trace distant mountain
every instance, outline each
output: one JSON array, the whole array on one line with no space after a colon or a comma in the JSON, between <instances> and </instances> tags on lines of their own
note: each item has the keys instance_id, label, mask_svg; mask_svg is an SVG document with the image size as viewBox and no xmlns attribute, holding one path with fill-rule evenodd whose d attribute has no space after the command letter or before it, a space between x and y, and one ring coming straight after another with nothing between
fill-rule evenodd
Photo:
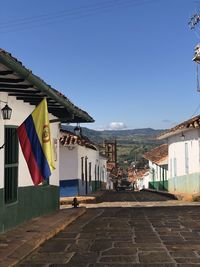
<instances>
[{"instance_id":1,"label":"distant mountain","mask_svg":"<svg viewBox=\"0 0 200 267\"><path fill-rule=\"evenodd\" d=\"M108 130L100 131L89 129L85 127L81 127L82 129L82 134L87 137L92 141L97 144L103 144L104 140L111 140L116 139L117 143L117 160L120 167L126 168L134 164L138 168L144 168L147 164L147 160L143 158L144 153L161 144L165 143L165 141L156 140L156 136L165 131L161 129L157 130L150 128L135 129L127 130ZM62 129L73 131L75 127L67 125L62 125Z\"/></svg>"},{"instance_id":2,"label":"distant mountain","mask_svg":"<svg viewBox=\"0 0 200 267\"><path fill-rule=\"evenodd\" d=\"M99 131L91 129L85 127L81 127L82 129L82 134L86 136L92 141L99 144L102 144L104 140L111 139L116 139L121 143L128 141L132 141L145 140L143 139L150 140L155 140L156 136L162 132L165 131L161 129L157 130L150 128L133 129L125 130L107 130ZM62 129L67 129L65 130L73 131L74 127L72 126L66 125L62 125Z\"/></svg>"}]
</instances>

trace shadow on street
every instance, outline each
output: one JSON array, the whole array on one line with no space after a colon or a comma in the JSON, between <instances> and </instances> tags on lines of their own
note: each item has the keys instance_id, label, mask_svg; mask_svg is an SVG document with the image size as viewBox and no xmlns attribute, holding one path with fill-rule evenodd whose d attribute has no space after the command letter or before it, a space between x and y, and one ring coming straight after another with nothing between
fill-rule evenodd
<instances>
[{"instance_id":1,"label":"shadow on street","mask_svg":"<svg viewBox=\"0 0 200 267\"><path fill-rule=\"evenodd\" d=\"M171 196L154 193L145 191L104 191L102 195L97 198L96 201L97 203L106 202L149 202L162 201L166 201L174 199Z\"/></svg>"}]
</instances>

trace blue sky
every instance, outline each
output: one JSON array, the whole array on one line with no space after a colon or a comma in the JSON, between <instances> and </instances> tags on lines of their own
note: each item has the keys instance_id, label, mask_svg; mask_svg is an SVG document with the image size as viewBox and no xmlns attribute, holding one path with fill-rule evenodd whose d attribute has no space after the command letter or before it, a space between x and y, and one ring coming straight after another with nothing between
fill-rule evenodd
<instances>
[{"instance_id":1,"label":"blue sky","mask_svg":"<svg viewBox=\"0 0 200 267\"><path fill-rule=\"evenodd\" d=\"M200 24L195 30L191 30L188 25L189 18L196 12L200 11L200 1L184 0L63 0L56 1L34 0L4 1L0 0L1 5L0 18L0 47L11 53L27 67L53 87L65 94L73 103L89 113L95 119L95 123L83 125L89 128L100 129L146 128L163 129L169 128L200 113L200 96L196 89L196 65L192 60L195 46L200 42Z\"/></svg>"}]
</instances>

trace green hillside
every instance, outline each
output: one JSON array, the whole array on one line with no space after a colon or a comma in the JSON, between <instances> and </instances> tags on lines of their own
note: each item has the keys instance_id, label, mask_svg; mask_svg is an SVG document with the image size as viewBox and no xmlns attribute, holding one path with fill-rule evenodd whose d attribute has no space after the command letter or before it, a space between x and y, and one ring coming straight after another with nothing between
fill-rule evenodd
<instances>
[{"instance_id":1,"label":"green hillside","mask_svg":"<svg viewBox=\"0 0 200 267\"><path fill-rule=\"evenodd\" d=\"M154 147L159 145L163 143L163 142L156 140L156 136L165 130L156 130L151 128L147 128L127 130L110 130L98 131L82 127L82 134L87 137L92 141L98 144L102 145L105 140L111 140L116 139L117 143L117 159L118 163L121 167L126 168L130 166L131 164L135 164L138 168L142 168L147 163L142 157L144 153L148 151ZM66 126L62 125L62 128L68 130L73 131L74 127L70 126Z\"/></svg>"}]
</instances>

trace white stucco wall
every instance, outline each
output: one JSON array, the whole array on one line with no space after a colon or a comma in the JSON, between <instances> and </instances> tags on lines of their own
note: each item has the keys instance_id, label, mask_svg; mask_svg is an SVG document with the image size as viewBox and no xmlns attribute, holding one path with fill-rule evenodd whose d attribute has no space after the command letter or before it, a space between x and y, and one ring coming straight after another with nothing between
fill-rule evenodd
<instances>
[{"instance_id":1,"label":"white stucco wall","mask_svg":"<svg viewBox=\"0 0 200 267\"><path fill-rule=\"evenodd\" d=\"M4 101L8 101L8 105L12 108L12 115L10 120L3 120L0 113L0 147L4 142L4 129L5 125L19 126L30 114L34 110L35 106L29 104L22 101L16 99L15 97L7 96L7 93L0 93L0 99ZM19 146L19 156L18 179L18 186L29 186L33 185L33 183L25 160L22 153L20 145ZM57 161L55 161L56 170L52 174L49 180L50 184L55 185L59 185L59 170L58 166L59 162L59 149L57 154L58 156ZM4 188L4 149L0 149L0 168L1 172L0 183L0 188ZM51 139L58 139L58 123L50 123L51 131ZM4 103L0 103L0 110L6 105ZM50 114L49 119L56 118ZM57 150L59 147L57 145Z\"/></svg>"},{"instance_id":2,"label":"white stucco wall","mask_svg":"<svg viewBox=\"0 0 200 267\"><path fill-rule=\"evenodd\" d=\"M90 148L84 147L86 146L76 145L72 150L67 147L60 145L60 180L79 179L81 180L81 160L82 156L84 158L83 163L83 167L84 179L85 181L85 157L87 157L87 178L89 182L89 164L91 161L91 175L92 180L95 180L95 163L98 167L99 163L99 152Z\"/></svg>"},{"instance_id":3,"label":"white stucco wall","mask_svg":"<svg viewBox=\"0 0 200 267\"><path fill-rule=\"evenodd\" d=\"M99 158L100 174L100 179L102 182L107 183L108 181L107 166L107 159L104 157L100 155L99 154Z\"/></svg>"},{"instance_id":4,"label":"white stucco wall","mask_svg":"<svg viewBox=\"0 0 200 267\"><path fill-rule=\"evenodd\" d=\"M142 188L149 188L150 177L150 173L149 172L147 173L143 176L143 179Z\"/></svg>"},{"instance_id":5,"label":"white stucco wall","mask_svg":"<svg viewBox=\"0 0 200 267\"><path fill-rule=\"evenodd\" d=\"M198 129L192 129L185 132L184 131L184 136L185 136L184 140L181 140L181 134L176 135L168 138L169 150L169 162L168 160L169 168L169 178L174 177L176 172L176 176L179 176L186 175L185 160L185 144L187 144L188 148L188 174L190 174L195 173L200 171L200 130ZM176 161L176 168L175 165L175 159Z\"/></svg>"},{"instance_id":6,"label":"white stucco wall","mask_svg":"<svg viewBox=\"0 0 200 267\"><path fill-rule=\"evenodd\" d=\"M154 163L150 161L149 162L149 169L150 167L149 177L150 181L153 181L153 175L154 175L154 181L162 181L163 179L163 168L162 164L161 166ZM165 170L165 181L168 177L168 170ZM154 174L153 174L153 170L154 170Z\"/></svg>"},{"instance_id":7,"label":"white stucco wall","mask_svg":"<svg viewBox=\"0 0 200 267\"><path fill-rule=\"evenodd\" d=\"M67 147L60 145L60 180L76 179L81 177L78 176L78 145L74 146L75 147L70 147L70 149Z\"/></svg>"},{"instance_id":8,"label":"white stucco wall","mask_svg":"<svg viewBox=\"0 0 200 267\"><path fill-rule=\"evenodd\" d=\"M84 146L79 146L78 149L78 176L81 180L81 157L85 157L84 158L87 156L88 158L87 163L88 161L88 166L87 170L88 178L89 180L89 162L91 162L91 175L92 180L95 180L95 163L97 167L98 165L99 167L99 151L94 150L86 147ZM85 161L84 159L83 166L83 172L85 175Z\"/></svg>"}]
</instances>

